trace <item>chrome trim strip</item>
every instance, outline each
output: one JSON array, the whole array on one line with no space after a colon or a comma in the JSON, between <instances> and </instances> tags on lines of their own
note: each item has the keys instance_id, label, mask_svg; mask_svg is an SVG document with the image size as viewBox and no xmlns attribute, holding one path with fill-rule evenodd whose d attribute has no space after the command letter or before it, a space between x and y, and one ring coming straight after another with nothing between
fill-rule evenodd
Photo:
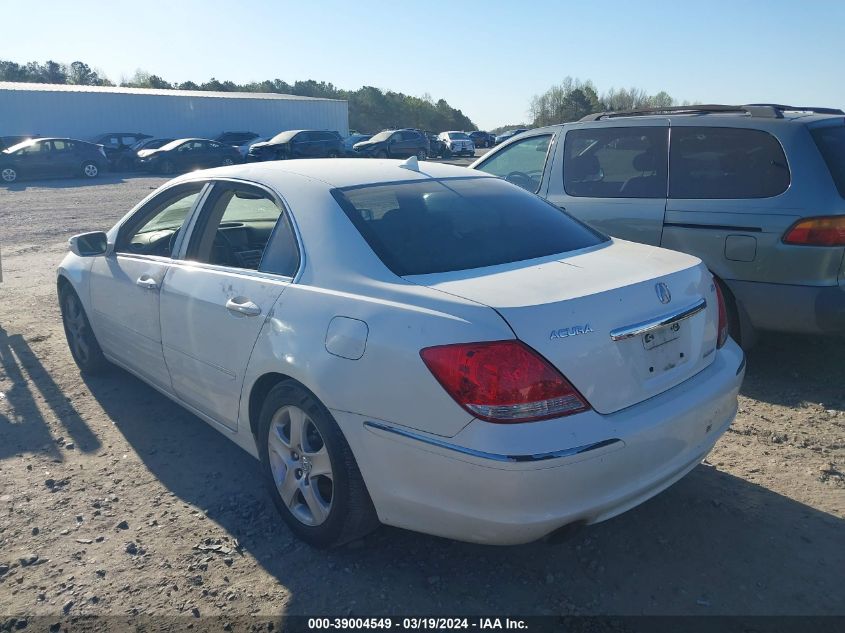
<instances>
[{"instance_id":1,"label":"chrome trim strip","mask_svg":"<svg viewBox=\"0 0 845 633\"><path fill-rule=\"evenodd\" d=\"M702 298L690 306L685 307L655 319L617 328L610 332L611 340L618 341L635 337L671 324L684 320L693 316L704 310L707 304L706 299Z\"/></svg>"},{"instance_id":2,"label":"chrome trim strip","mask_svg":"<svg viewBox=\"0 0 845 633\"><path fill-rule=\"evenodd\" d=\"M467 455L499 462L515 463L520 462L537 462L552 459L577 455L622 442L621 438L613 438L589 444L551 452L525 455L507 455L491 453L456 445L442 440L384 424L370 421L366 421L363 426L380 430Z\"/></svg>"}]
</instances>

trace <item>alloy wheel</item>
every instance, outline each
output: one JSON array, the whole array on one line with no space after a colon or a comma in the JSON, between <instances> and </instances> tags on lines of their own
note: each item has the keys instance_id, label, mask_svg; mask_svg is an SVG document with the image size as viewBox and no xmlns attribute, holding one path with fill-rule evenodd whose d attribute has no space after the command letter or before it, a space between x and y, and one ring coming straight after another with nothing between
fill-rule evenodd
<instances>
[{"instance_id":1,"label":"alloy wheel","mask_svg":"<svg viewBox=\"0 0 845 633\"><path fill-rule=\"evenodd\" d=\"M97 176L99 172L98 168L95 164L91 163L86 163L83 168L83 172L86 177L93 178Z\"/></svg>"},{"instance_id":2,"label":"alloy wheel","mask_svg":"<svg viewBox=\"0 0 845 633\"><path fill-rule=\"evenodd\" d=\"M17 177L17 173L15 169L9 168L3 168L1 173L3 181L8 182L14 182Z\"/></svg>"},{"instance_id":3,"label":"alloy wheel","mask_svg":"<svg viewBox=\"0 0 845 633\"><path fill-rule=\"evenodd\" d=\"M72 293L67 293L65 300L65 308L62 315L64 324L66 330L68 341L76 357L83 364L89 361L91 356L91 351L87 337L87 324L82 307L76 296Z\"/></svg>"},{"instance_id":4,"label":"alloy wheel","mask_svg":"<svg viewBox=\"0 0 845 633\"><path fill-rule=\"evenodd\" d=\"M315 526L325 523L331 510L334 491L332 465L324 440L317 427L305 411L294 405L289 405L280 408L272 417L268 435L268 448L270 465L276 489L282 501L296 519L304 525Z\"/></svg>"}]
</instances>

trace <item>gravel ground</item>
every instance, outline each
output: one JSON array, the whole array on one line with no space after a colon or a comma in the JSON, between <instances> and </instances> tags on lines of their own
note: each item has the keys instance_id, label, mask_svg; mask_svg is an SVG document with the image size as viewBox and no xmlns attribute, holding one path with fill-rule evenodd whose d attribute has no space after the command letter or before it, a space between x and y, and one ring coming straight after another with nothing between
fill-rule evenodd
<instances>
[{"instance_id":1,"label":"gravel ground","mask_svg":"<svg viewBox=\"0 0 845 633\"><path fill-rule=\"evenodd\" d=\"M737 420L704 464L660 496L617 518L579 532L563 543L496 548L454 542L386 527L359 542L334 551L316 551L297 542L278 519L259 482L256 462L205 424L122 370L95 379L81 380L65 344L55 297L54 271L73 233L109 227L143 196L163 182L161 178L110 175L93 184L75 180L24 182L0 189L0 237L5 281L0 285L0 630L5 616L47 616L57 622L85 615L182 617L299 614L504 613L521 614L845 614L845 379L845 341L793 336L765 336L750 355Z\"/></svg>"}]
</instances>

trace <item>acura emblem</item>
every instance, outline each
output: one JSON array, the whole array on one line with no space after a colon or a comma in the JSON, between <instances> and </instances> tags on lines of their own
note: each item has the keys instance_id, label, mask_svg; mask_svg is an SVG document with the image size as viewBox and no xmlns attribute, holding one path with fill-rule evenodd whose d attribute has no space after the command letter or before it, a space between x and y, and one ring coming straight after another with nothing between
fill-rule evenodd
<instances>
[{"instance_id":1,"label":"acura emblem","mask_svg":"<svg viewBox=\"0 0 845 633\"><path fill-rule=\"evenodd\" d=\"M670 291L668 287L665 283L660 282L655 285L655 290L657 295L659 299L662 304L668 304L671 300L671 295Z\"/></svg>"}]
</instances>

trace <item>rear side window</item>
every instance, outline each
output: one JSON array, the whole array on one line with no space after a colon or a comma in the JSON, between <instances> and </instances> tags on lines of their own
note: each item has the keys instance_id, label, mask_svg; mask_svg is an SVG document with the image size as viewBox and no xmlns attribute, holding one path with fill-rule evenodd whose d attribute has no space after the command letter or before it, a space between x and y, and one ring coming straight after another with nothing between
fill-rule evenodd
<instances>
[{"instance_id":1,"label":"rear side window","mask_svg":"<svg viewBox=\"0 0 845 633\"><path fill-rule=\"evenodd\" d=\"M565 138L563 167L564 187L567 194L574 197L609 198L665 198L667 189L667 173L668 127L599 127L590 129L580 129L568 131Z\"/></svg>"},{"instance_id":2,"label":"rear side window","mask_svg":"<svg viewBox=\"0 0 845 633\"><path fill-rule=\"evenodd\" d=\"M775 137L765 131L748 129L708 127L674 127L672 131L670 158L670 174L669 197L679 199L725 199L764 198L776 196L784 192L790 184L790 173L782 147Z\"/></svg>"},{"instance_id":3,"label":"rear side window","mask_svg":"<svg viewBox=\"0 0 845 633\"><path fill-rule=\"evenodd\" d=\"M845 198L845 126L813 128L811 134L831 174L840 195Z\"/></svg>"},{"instance_id":4,"label":"rear side window","mask_svg":"<svg viewBox=\"0 0 845 633\"><path fill-rule=\"evenodd\" d=\"M498 179L480 178L418 181L335 190L332 194L375 253L390 270L399 276L437 273L472 269L564 253L592 246L607 241L607 237L581 223L546 201Z\"/></svg>"},{"instance_id":5,"label":"rear side window","mask_svg":"<svg viewBox=\"0 0 845 633\"><path fill-rule=\"evenodd\" d=\"M551 135L541 135L527 138L509 145L497 152L488 160L477 167L480 170L505 179L529 191L536 192L540 187L547 157Z\"/></svg>"}]
</instances>

